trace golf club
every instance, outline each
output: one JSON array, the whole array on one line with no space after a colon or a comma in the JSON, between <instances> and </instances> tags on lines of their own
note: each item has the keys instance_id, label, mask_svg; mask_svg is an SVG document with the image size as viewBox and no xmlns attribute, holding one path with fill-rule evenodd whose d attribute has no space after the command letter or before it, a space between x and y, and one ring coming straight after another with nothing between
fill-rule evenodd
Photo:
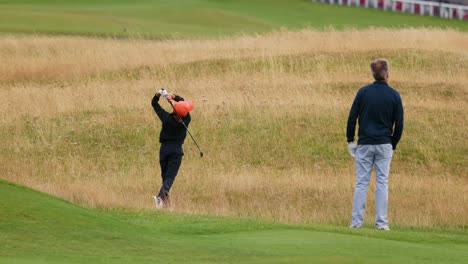
<instances>
[{"instance_id":1,"label":"golf club","mask_svg":"<svg viewBox=\"0 0 468 264\"><path fill-rule=\"evenodd\" d=\"M171 106L175 115L176 115L180 118L181 122L190 136L197 147L199 151L200 157L203 157L203 153L201 149L196 141L188 129L188 128L181 117L179 116L175 110L174 106L171 101L170 99L165 96L164 96L167 100ZM165 90L163 87L161 90Z\"/></svg>"}]
</instances>

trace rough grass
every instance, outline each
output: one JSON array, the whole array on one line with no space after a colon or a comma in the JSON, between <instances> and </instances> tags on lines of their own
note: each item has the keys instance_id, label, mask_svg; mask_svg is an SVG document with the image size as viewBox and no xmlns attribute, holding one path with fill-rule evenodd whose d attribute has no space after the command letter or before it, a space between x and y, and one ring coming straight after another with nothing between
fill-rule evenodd
<instances>
[{"instance_id":1,"label":"rough grass","mask_svg":"<svg viewBox=\"0 0 468 264\"><path fill-rule=\"evenodd\" d=\"M158 136L160 126L150 106L151 95L162 86L195 102L191 130L206 155L201 160L189 137L184 145L186 154L172 193L174 211L255 217L286 222L348 224L350 217L354 178L353 162L346 150L345 126L350 105L357 90L372 80L367 66L372 59L384 57L391 61L390 83L401 93L405 109L405 130L393 160L390 178L390 225L464 229L468 220L468 162L467 123L468 79L467 34L449 30L398 30L373 29L323 32L307 30L296 32L282 31L265 35L205 40L174 40L160 41L43 37L20 37L8 36L0 38L0 133L0 165L1 177L39 189L85 206L104 208L150 208L154 205L151 196L159 189ZM373 182L370 187L366 224L373 224Z\"/></svg>"}]
</instances>

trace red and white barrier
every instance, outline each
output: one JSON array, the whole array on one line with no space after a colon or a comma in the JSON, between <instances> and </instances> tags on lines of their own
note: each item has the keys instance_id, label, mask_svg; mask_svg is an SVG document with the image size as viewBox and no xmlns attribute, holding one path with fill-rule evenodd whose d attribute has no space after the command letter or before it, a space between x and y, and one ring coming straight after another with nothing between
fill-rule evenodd
<instances>
[{"instance_id":1,"label":"red and white barrier","mask_svg":"<svg viewBox=\"0 0 468 264\"><path fill-rule=\"evenodd\" d=\"M464 5L460 5L437 2L416 0L314 0L317 2L342 5L355 6L360 6L368 8L372 8L410 13L422 15L435 16L439 16L443 18L453 19L468 20L468 6Z\"/></svg>"}]
</instances>

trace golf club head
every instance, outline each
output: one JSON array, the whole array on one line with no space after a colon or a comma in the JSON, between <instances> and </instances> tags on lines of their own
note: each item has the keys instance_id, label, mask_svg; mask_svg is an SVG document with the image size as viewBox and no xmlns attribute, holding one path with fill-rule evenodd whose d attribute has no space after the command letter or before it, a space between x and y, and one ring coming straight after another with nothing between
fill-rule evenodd
<instances>
[{"instance_id":1,"label":"golf club head","mask_svg":"<svg viewBox=\"0 0 468 264\"><path fill-rule=\"evenodd\" d=\"M204 154L202 154L204 153L200 151L200 157L202 158Z\"/></svg>"}]
</instances>

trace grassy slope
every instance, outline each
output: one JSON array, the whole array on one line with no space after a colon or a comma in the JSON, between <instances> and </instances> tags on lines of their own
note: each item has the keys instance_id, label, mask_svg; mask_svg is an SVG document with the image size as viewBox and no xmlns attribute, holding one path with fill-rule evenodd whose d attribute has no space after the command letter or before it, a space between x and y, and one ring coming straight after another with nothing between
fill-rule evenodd
<instances>
[{"instance_id":1,"label":"grassy slope","mask_svg":"<svg viewBox=\"0 0 468 264\"><path fill-rule=\"evenodd\" d=\"M182 0L174 1L152 0L139 1L123 0L114 1L104 0L96 1L84 0L70 1L62 0L50 1L22 0L18 1L6 0L0 0L0 32L50 33L57 34L108 34L120 36L133 35L141 35L153 37L170 36L208 36L240 33L265 32L285 27L290 28L302 28L308 26L319 28L331 26L338 28L351 27L360 28L374 26L396 27L413 26L453 27L463 30L468 30L468 23L463 21L449 20L432 17L426 17L361 8L347 7L320 4L302 0L289 1L275 0L230 0L224 1L202 0Z\"/></svg>"},{"instance_id":2,"label":"grassy slope","mask_svg":"<svg viewBox=\"0 0 468 264\"><path fill-rule=\"evenodd\" d=\"M317 227L291 226L254 221L203 216L186 216L155 212L132 212L118 211L104 212L85 209L55 198L0 180L0 191L2 198L0 205L0 263L182 263L293 263L377 263L460 263L468 258L468 239L464 233L442 233L405 230L386 233L371 229L353 230L342 228L321 226Z\"/></svg>"}]
</instances>

